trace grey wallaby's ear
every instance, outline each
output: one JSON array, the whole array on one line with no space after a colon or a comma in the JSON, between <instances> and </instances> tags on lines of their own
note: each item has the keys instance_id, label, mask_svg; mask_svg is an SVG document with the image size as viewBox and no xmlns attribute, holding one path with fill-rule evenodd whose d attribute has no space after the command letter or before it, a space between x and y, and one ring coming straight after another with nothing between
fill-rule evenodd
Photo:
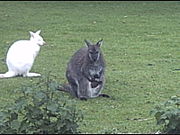
<instances>
[{"instance_id":1,"label":"grey wallaby's ear","mask_svg":"<svg viewBox=\"0 0 180 135\"><path fill-rule=\"evenodd\" d=\"M99 47L102 45L103 41L103 39L102 39L95 44Z\"/></svg>"},{"instance_id":2,"label":"grey wallaby's ear","mask_svg":"<svg viewBox=\"0 0 180 135\"><path fill-rule=\"evenodd\" d=\"M87 46L89 47L90 44L91 46L91 43L85 39L86 40L84 40Z\"/></svg>"}]
</instances>

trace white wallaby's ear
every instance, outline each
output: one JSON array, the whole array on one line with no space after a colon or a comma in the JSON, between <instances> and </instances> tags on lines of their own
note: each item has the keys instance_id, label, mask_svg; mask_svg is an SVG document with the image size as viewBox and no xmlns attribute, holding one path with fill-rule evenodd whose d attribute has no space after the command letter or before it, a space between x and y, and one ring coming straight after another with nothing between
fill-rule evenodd
<instances>
[{"instance_id":1,"label":"white wallaby's ear","mask_svg":"<svg viewBox=\"0 0 180 135\"><path fill-rule=\"evenodd\" d=\"M30 32L29 30L30 36L34 38L34 34L31 30Z\"/></svg>"},{"instance_id":2,"label":"white wallaby's ear","mask_svg":"<svg viewBox=\"0 0 180 135\"><path fill-rule=\"evenodd\" d=\"M103 39L102 39L95 44L100 47L102 45L103 41Z\"/></svg>"},{"instance_id":3,"label":"white wallaby's ear","mask_svg":"<svg viewBox=\"0 0 180 135\"><path fill-rule=\"evenodd\" d=\"M42 30L39 30L35 33L39 35L41 31Z\"/></svg>"}]
</instances>

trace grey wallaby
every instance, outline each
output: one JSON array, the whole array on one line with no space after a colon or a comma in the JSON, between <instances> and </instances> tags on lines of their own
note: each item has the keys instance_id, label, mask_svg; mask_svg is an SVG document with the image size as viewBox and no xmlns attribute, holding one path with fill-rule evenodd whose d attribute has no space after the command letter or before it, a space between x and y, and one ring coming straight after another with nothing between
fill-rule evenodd
<instances>
[{"instance_id":1,"label":"grey wallaby","mask_svg":"<svg viewBox=\"0 0 180 135\"><path fill-rule=\"evenodd\" d=\"M103 40L98 41L96 44L92 44L92 43L86 40L85 41L85 42L87 46L80 49L74 53L67 66L66 74L66 78L67 78L69 84L64 85L59 87L58 89L62 91L65 91L70 93L74 96L82 100L87 100L88 98L92 98L100 96L105 97L111 97L105 94L101 94L101 91L105 83L105 61L102 53L100 47L102 44Z\"/></svg>"}]
</instances>

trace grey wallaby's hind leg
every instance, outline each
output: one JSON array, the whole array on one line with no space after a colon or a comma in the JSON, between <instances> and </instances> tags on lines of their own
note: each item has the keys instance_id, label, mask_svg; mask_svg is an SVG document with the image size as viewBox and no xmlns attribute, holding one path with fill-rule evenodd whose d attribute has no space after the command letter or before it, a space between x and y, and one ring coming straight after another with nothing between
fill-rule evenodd
<instances>
[{"instance_id":1,"label":"grey wallaby's hind leg","mask_svg":"<svg viewBox=\"0 0 180 135\"><path fill-rule=\"evenodd\" d=\"M88 87L87 79L86 81L84 77L83 77L81 78L80 78L78 82L79 82L78 96L79 99L83 100L87 100L89 94L87 90L87 85Z\"/></svg>"},{"instance_id":2,"label":"grey wallaby's hind leg","mask_svg":"<svg viewBox=\"0 0 180 135\"><path fill-rule=\"evenodd\" d=\"M57 89L57 90L67 92L71 94L73 96L77 97L77 94L73 91L75 90L72 90L77 88L74 86L70 87L72 86L68 84L62 84L64 85L60 85Z\"/></svg>"},{"instance_id":3,"label":"grey wallaby's hind leg","mask_svg":"<svg viewBox=\"0 0 180 135\"><path fill-rule=\"evenodd\" d=\"M84 94L81 89L83 88L81 87L85 88L81 85L83 84L81 83L79 79L79 81L75 79L73 79L73 82L71 84L72 91L71 91L74 96L75 96L81 100L87 100L86 96L84 96L85 92Z\"/></svg>"},{"instance_id":4,"label":"grey wallaby's hind leg","mask_svg":"<svg viewBox=\"0 0 180 135\"><path fill-rule=\"evenodd\" d=\"M70 78L68 79L70 84L66 84L64 85L59 87L59 90L63 91L68 92L73 96L79 98L81 100L86 100L88 99L84 96L83 95L85 94L78 90L83 86L80 85L79 87L79 82L76 80L71 78L70 80Z\"/></svg>"},{"instance_id":5,"label":"grey wallaby's hind leg","mask_svg":"<svg viewBox=\"0 0 180 135\"><path fill-rule=\"evenodd\" d=\"M71 89L71 94L76 97L78 98L78 92L77 94L78 89L78 85L77 84L73 84L72 86L71 84L72 91Z\"/></svg>"},{"instance_id":6,"label":"grey wallaby's hind leg","mask_svg":"<svg viewBox=\"0 0 180 135\"><path fill-rule=\"evenodd\" d=\"M79 87L78 82L75 78L74 80L74 77L72 75L71 76L69 72L66 72L66 76L68 81L68 84L65 84L59 87L58 89L62 91L68 92L73 96L77 97L78 99L78 85Z\"/></svg>"}]
</instances>

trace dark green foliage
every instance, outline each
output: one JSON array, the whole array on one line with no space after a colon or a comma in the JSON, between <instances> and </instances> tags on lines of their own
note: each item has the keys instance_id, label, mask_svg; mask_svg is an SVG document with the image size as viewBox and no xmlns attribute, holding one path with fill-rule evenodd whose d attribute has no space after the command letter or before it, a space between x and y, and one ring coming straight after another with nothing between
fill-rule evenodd
<instances>
[{"instance_id":1,"label":"dark green foliage","mask_svg":"<svg viewBox=\"0 0 180 135\"><path fill-rule=\"evenodd\" d=\"M161 132L168 133L180 133L180 97L178 96L174 96L170 98L170 99L163 103L158 106L155 107L151 112L151 114L154 114L155 118L156 118L158 126L159 125L163 125L163 131Z\"/></svg>"},{"instance_id":2,"label":"dark green foliage","mask_svg":"<svg viewBox=\"0 0 180 135\"><path fill-rule=\"evenodd\" d=\"M62 93L56 90L58 83L49 77L40 80L38 83L34 84L31 86L23 86L21 90L22 94L19 98L15 100L14 104L10 106L5 106L0 113L0 133L4 133L5 134L9 133L14 134L18 133L31 134L37 133L44 134L51 134L55 133L60 134L75 133L79 133L78 128L78 122L82 121L82 115L80 111L76 109L75 105L70 102L66 101L66 99L62 97Z\"/></svg>"}]
</instances>

